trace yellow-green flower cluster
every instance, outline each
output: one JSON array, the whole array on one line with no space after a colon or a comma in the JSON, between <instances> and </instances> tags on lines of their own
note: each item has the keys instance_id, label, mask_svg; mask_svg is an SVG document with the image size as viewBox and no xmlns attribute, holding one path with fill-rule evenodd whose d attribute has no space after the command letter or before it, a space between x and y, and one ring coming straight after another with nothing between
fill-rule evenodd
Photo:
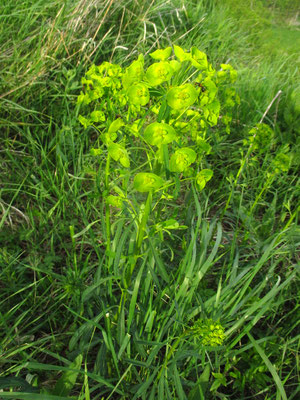
<instances>
[{"instance_id":1,"label":"yellow-green flower cluster","mask_svg":"<svg viewBox=\"0 0 300 400\"><path fill-rule=\"evenodd\" d=\"M93 101L99 99L103 97L105 93L105 88L110 88L114 94L115 92L121 88L121 84L122 68L116 64L112 64L108 62L103 62L100 66L92 65L91 67L81 81L84 89L78 97L78 104L82 103L88 105Z\"/></svg>"},{"instance_id":2,"label":"yellow-green flower cluster","mask_svg":"<svg viewBox=\"0 0 300 400\"><path fill-rule=\"evenodd\" d=\"M218 322L211 319L202 320L198 320L190 330L193 336L197 337L202 345L207 346L211 346L213 347L222 345L225 339L224 329L222 325Z\"/></svg>"},{"instance_id":3,"label":"yellow-green flower cluster","mask_svg":"<svg viewBox=\"0 0 300 400\"><path fill-rule=\"evenodd\" d=\"M252 151L257 151L261 153L265 151L270 147L272 146L272 142L274 137L274 131L266 124L262 123L258 123L256 126L249 131L248 137L245 141L244 139L244 144L249 145L249 143L252 147Z\"/></svg>"},{"instance_id":4,"label":"yellow-green flower cluster","mask_svg":"<svg viewBox=\"0 0 300 400\"><path fill-rule=\"evenodd\" d=\"M133 148L143 148L147 153L150 171L138 174L134 180L134 189L141 191L158 190L165 185L163 180L153 173L153 167L169 180L176 174L193 179L199 190L203 190L206 184L214 176L211 169L202 169L202 158L211 152L211 129L221 120L227 128L232 117L230 113L224 112L224 107L229 110L235 102L235 91L226 85L236 79L236 72L230 65L222 64L222 70L217 72L209 62L205 53L194 47L187 51L175 45L164 49L159 49L149 54L154 61L145 68L144 57L141 53L129 66L123 68L119 65L105 62L98 66L92 65L81 80L83 87L78 99L80 110L79 120L85 129L92 125L98 133L102 143L101 148L106 145L106 152L101 152L101 156L108 154L112 162L126 169L130 168L130 157L136 151L128 148L128 144L134 144ZM225 87L221 87L224 81Z\"/></svg>"}]
</instances>

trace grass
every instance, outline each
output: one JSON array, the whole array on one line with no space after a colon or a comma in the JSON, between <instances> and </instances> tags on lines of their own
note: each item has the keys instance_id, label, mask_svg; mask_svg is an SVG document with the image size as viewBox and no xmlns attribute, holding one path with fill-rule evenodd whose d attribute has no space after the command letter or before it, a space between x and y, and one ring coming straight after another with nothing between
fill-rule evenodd
<instances>
[{"instance_id":1,"label":"grass","mask_svg":"<svg viewBox=\"0 0 300 400\"><path fill-rule=\"evenodd\" d=\"M0 198L0 365L0 398L37 399L210 399L221 398L296 399L298 394L299 366L299 287L297 247L299 243L298 212L299 196L299 110L296 105L299 92L299 59L295 50L299 35L298 25L288 25L288 21L296 21L292 2L280 0L269 5L262 2L175 1L85 1L53 2L21 0L13 3L3 0L0 7L0 86L0 151L1 173ZM222 139L214 139L213 152L207 160L214 170L214 178L199 197L188 191L177 203L171 200L161 212L162 219L175 218L188 229L165 235L163 242L153 234L143 245L144 254L135 270L131 285L126 292L122 285L123 273L130 264L128 256L136 233L128 214L116 214L112 229L111 254L106 254L104 220L102 201L104 164L99 166L89 152L97 138L93 131L83 129L77 121L76 98L80 91L80 78L92 63L110 60L127 65L141 52L146 53L174 43L188 48L194 45L207 52L213 64L229 61L240 73L236 85L242 103L235 111L230 136L220 133ZM247 157L249 144L244 143L249 131L262 117L279 90L283 91L263 119L275 132L274 140L259 155ZM219 320L225 330L226 340L218 349L199 345L199 337L185 334L200 319ZM291 167L269 181L267 173L277 153L290 154ZM245 167L239 172L242 161Z\"/></svg>"}]
</instances>

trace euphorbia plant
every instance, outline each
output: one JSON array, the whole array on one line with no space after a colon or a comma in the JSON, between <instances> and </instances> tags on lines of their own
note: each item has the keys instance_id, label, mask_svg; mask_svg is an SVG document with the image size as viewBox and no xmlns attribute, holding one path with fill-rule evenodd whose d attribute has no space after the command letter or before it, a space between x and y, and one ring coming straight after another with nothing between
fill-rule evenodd
<instances>
[{"instance_id":1,"label":"euphorbia plant","mask_svg":"<svg viewBox=\"0 0 300 400\"><path fill-rule=\"evenodd\" d=\"M238 99L230 84L236 79L236 73L230 65L222 64L218 71L208 62L206 54L194 47L188 52L177 46L157 50L150 55L155 61L145 69L143 54L125 69L119 65L105 62L98 66L92 65L82 80L83 90L77 99L81 106L79 120L84 127L92 126L99 133L98 148L91 149L93 154L106 160L103 196L106 212L106 247L110 251L111 229L111 207L127 207L137 227L136 240L130 271L126 280L128 284L142 245L153 205L164 202L166 197L173 198L179 195L180 184L186 188L192 185L199 191L203 190L207 182L213 177L213 170L204 157L211 152L210 140L218 123L223 124L223 129L229 133L230 109ZM142 208L139 201L132 201L136 192L149 194ZM153 221L157 224L163 221ZM221 97L224 104L220 104Z\"/></svg>"}]
</instances>

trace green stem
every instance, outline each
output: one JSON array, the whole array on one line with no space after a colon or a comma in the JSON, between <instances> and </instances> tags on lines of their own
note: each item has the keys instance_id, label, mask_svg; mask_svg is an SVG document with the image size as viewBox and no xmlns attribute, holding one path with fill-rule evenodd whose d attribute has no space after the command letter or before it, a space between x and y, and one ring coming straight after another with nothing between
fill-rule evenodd
<instances>
[{"instance_id":1,"label":"green stem","mask_svg":"<svg viewBox=\"0 0 300 400\"><path fill-rule=\"evenodd\" d=\"M266 189L271 185L274 178L274 176L272 176L268 178L265 184L256 198L249 212L249 216L250 216L257 204L259 200L263 194Z\"/></svg>"},{"instance_id":2,"label":"green stem","mask_svg":"<svg viewBox=\"0 0 300 400\"><path fill-rule=\"evenodd\" d=\"M238 183L239 178L242 172L247 160L248 152L246 156L242 161L242 162L235 179L233 185L232 189L227 200L227 201L220 218L222 220L230 204L232 196L236 187Z\"/></svg>"},{"instance_id":3,"label":"green stem","mask_svg":"<svg viewBox=\"0 0 300 400\"><path fill-rule=\"evenodd\" d=\"M152 191L149 191L147 199L145 205L144 211L140 222L138 226L138 229L136 241L134 249L132 259L131 257L130 267L126 274L126 286L128 287L130 284L132 275L137 262L138 258L140 254L140 250L144 238L144 234L149 217L150 211L151 211L152 199Z\"/></svg>"},{"instance_id":4,"label":"green stem","mask_svg":"<svg viewBox=\"0 0 300 400\"><path fill-rule=\"evenodd\" d=\"M188 333L189 332L185 331L176 339L175 344L171 346L170 350L165 359L164 363L159 371L157 379L159 380L163 372L166 368L169 361L171 357L180 343L181 341Z\"/></svg>"},{"instance_id":5,"label":"green stem","mask_svg":"<svg viewBox=\"0 0 300 400\"><path fill-rule=\"evenodd\" d=\"M74 227L72 224L70 227L69 225L71 239L72 241L72 248L73 252L74 268L75 276L78 277L77 257L76 254L76 243L74 237Z\"/></svg>"},{"instance_id":6,"label":"green stem","mask_svg":"<svg viewBox=\"0 0 300 400\"><path fill-rule=\"evenodd\" d=\"M286 224L283 230L284 231L290 226L294 219L298 214L300 211L300 206L298 206L294 212L290 217L290 218Z\"/></svg>"},{"instance_id":7,"label":"green stem","mask_svg":"<svg viewBox=\"0 0 300 400\"><path fill-rule=\"evenodd\" d=\"M110 212L110 208L108 204L106 202L105 207L105 215L106 235L106 250L108 251L110 250L111 240L111 235ZM109 192L109 181L110 161L110 157L111 156L107 155L105 173L105 188L106 196L108 196Z\"/></svg>"},{"instance_id":8,"label":"green stem","mask_svg":"<svg viewBox=\"0 0 300 400\"><path fill-rule=\"evenodd\" d=\"M162 145L163 153L164 164L166 172L166 175L167 181L170 177L169 162L169 158L168 145L166 144L164 144Z\"/></svg>"},{"instance_id":9,"label":"green stem","mask_svg":"<svg viewBox=\"0 0 300 400\"><path fill-rule=\"evenodd\" d=\"M151 210L152 198L152 192L151 190L148 194L148 196L145 205L144 213L143 213L141 221L138 228L137 240L136 243L135 254L138 254L144 238L144 233L149 216Z\"/></svg>"}]
</instances>

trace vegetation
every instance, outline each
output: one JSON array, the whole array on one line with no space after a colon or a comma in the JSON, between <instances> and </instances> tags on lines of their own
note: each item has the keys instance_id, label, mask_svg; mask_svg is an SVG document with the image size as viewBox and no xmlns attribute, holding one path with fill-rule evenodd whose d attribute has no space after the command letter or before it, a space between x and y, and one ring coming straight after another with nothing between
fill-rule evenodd
<instances>
[{"instance_id":1,"label":"vegetation","mask_svg":"<svg viewBox=\"0 0 300 400\"><path fill-rule=\"evenodd\" d=\"M25 399L250 399L296 399L299 395L299 241L299 166L300 88L298 44L300 40L299 23L295 2L290 0L265 1L105 0L86 1L2 0L0 6L0 162L1 167L0 200L0 398Z\"/></svg>"}]
</instances>

